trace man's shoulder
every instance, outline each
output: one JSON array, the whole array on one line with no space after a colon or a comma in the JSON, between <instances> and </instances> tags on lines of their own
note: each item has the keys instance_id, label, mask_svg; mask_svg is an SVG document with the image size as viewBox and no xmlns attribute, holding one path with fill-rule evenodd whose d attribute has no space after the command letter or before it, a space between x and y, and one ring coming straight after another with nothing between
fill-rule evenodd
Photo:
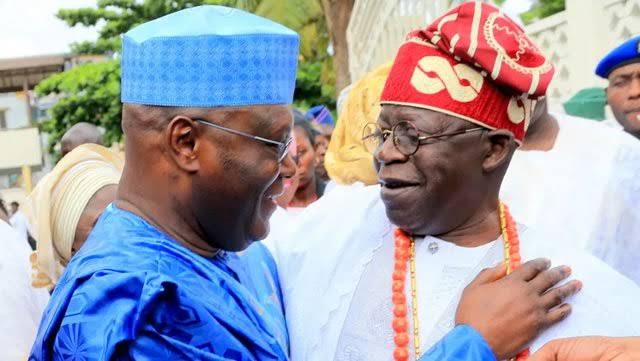
<instances>
[{"instance_id":1,"label":"man's shoulder","mask_svg":"<svg viewBox=\"0 0 640 361\"><path fill-rule=\"evenodd\" d=\"M636 138L625 132L621 129L612 127L597 121L582 118L563 114L553 114L558 119L561 131L568 135L572 138L581 141L587 149L606 147L628 147L640 152L640 142Z\"/></svg>"},{"instance_id":2,"label":"man's shoulder","mask_svg":"<svg viewBox=\"0 0 640 361\"><path fill-rule=\"evenodd\" d=\"M69 291L74 293L80 290L91 290L110 289L119 285L128 290L125 295L147 288L145 292L155 292L163 288L162 284L169 284L180 285L185 280L193 280L194 271L190 268L189 259L182 254L187 252L176 251L178 247L168 248L161 239L151 237L134 239L130 238L123 239L104 237L97 237L87 241L80 251L71 260L55 288L71 287ZM107 292L105 297L113 297L122 295L118 293Z\"/></svg>"},{"instance_id":3,"label":"man's shoulder","mask_svg":"<svg viewBox=\"0 0 640 361\"><path fill-rule=\"evenodd\" d=\"M106 264L104 270L86 273L80 277L71 277L67 271L55 288L43 317L38 335L32 350L37 359L49 359L45 356L49 353L52 347L58 353L68 351L70 355L81 345L87 353L112 355L121 341L133 339L133 335L148 319L147 315L154 315L165 300L175 299L176 283L162 278L156 273L115 271Z\"/></svg>"},{"instance_id":4,"label":"man's shoulder","mask_svg":"<svg viewBox=\"0 0 640 361\"><path fill-rule=\"evenodd\" d=\"M89 237L80 250L72 259L67 268L69 270L83 270L89 273L98 272L104 270L121 273L166 273L166 267L173 269L191 261L198 257L168 236L139 217L110 205L101 217Z\"/></svg>"},{"instance_id":5,"label":"man's shoulder","mask_svg":"<svg viewBox=\"0 0 640 361\"><path fill-rule=\"evenodd\" d=\"M630 293L640 297L640 288L632 281L584 249L576 246L572 244L573 239L568 239L562 236L556 237L551 233L543 233L531 228L527 228L520 233L521 245L521 256L526 260L542 257L550 259L553 266L562 265L568 265L573 269L572 277L582 280L585 284L591 283L605 286L616 285L620 287L624 287Z\"/></svg>"}]
</instances>

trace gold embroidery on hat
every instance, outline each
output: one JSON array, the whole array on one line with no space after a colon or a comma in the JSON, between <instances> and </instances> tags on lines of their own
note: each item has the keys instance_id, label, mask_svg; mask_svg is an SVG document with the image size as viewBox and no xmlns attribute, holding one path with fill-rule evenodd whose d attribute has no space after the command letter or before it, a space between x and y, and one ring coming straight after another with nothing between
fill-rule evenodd
<instances>
[{"instance_id":1,"label":"gold embroidery on hat","mask_svg":"<svg viewBox=\"0 0 640 361\"><path fill-rule=\"evenodd\" d=\"M533 73L532 75L532 79L530 88L528 92L528 94L534 94L538 87L540 79L540 74L538 73Z\"/></svg>"},{"instance_id":2,"label":"gold embroidery on hat","mask_svg":"<svg viewBox=\"0 0 640 361\"><path fill-rule=\"evenodd\" d=\"M495 20L499 17L503 17L503 14L495 12L489 15L484 25L484 35L488 43L498 54L496 61L500 60L508 65L514 70L524 74L529 74L538 73L539 75L547 72L551 70L552 66L548 58L544 56L544 63L535 67L526 67L518 63L520 56L525 53L527 48L531 48L537 51L539 51L526 37L525 33L517 34L505 27L495 24ZM509 55L496 39L494 32L495 29L503 31L512 36L519 43L519 48L515 59L510 57Z\"/></svg>"},{"instance_id":3,"label":"gold embroidery on hat","mask_svg":"<svg viewBox=\"0 0 640 361\"><path fill-rule=\"evenodd\" d=\"M425 94L435 94L446 89L451 98L459 102L470 102L477 98L484 81L483 76L471 67L462 63L452 66L446 59L436 56L425 56L418 62L410 80L411 85L418 91ZM430 77L426 72L432 72L436 74L436 77ZM468 82L468 85L461 84L461 80Z\"/></svg>"},{"instance_id":4,"label":"gold embroidery on hat","mask_svg":"<svg viewBox=\"0 0 640 361\"><path fill-rule=\"evenodd\" d=\"M405 43L410 43L408 42L414 43L432 48L437 48L437 46L422 39L417 37L410 37L406 39Z\"/></svg>"},{"instance_id":5,"label":"gold embroidery on hat","mask_svg":"<svg viewBox=\"0 0 640 361\"><path fill-rule=\"evenodd\" d=\"M457 34L455 34L451 39L450 43L450 47L449 52L452 53L454 52L454 49L456 45L460 38L461 37Z\"/></svg>"},{"instance_id":6,"label":"gold embroidery on hat","mask_svg":"<svg viewBox=\"0 0 640 361\"><path fill-rule=\"evenodd\" d=\"M470 40L470 44L467 53L470 57L474 57L477 46L480 21L482 9L481 2L477 1L474 5L474 11L471 28Z\"/></svg>"},{"instance_id":7,"label":"gold embroidery on hat","mask_svg":"<svg viewBox=\"0 0 640 361\"><path fill-rule=\"evenodd\" d=\"M498 54L494 62L494 66L491 75L492 79L494 79L495 80L499 75L501 67L502 61L502 56Z\"/></svg>"},{"instance_id":8,"label":"gold embroidery on hat","mask_svg":"<svg viewBox=\"0 0 640 361\"><path fill-rule=\"evenodd\" d=\"M531 116L535 102L531 99L528 98L526 94L518 97L511 97L508 105L507 110L508 117L511 122L515 124L519 124L525 122L524 126L526 130L529 125L531 120Z\"/></svg>"}]
</instances>

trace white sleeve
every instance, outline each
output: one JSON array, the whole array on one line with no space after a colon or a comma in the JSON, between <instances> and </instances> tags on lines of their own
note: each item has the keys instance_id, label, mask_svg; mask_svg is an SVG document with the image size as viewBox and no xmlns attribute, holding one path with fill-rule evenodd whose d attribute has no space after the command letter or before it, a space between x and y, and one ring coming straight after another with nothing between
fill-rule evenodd
<instances>
[{"instance_id":1,"label":"white sleeve","mask_svg":"<svg viewBox=\"0 0 640 361\"><path fill-rule=\"evenodd\" d=\"M34 339L45 307L49 299L49 293L44 289L34 289L31 285L31 270L29 260L30 248L7 223L0 221L0 238L3 242L4 249L0 256L0 308L0 348L6 360L22 360L26 359Z\"/></svg>"},{"instance_id":2,"label":"white sleeve","mask_svg":"<svg viewBox=\"0 0 640 361\"><path fill-rule=\"evenodd\" d=\"M350 213L357 213L353 210L364 207L371 198L379 193L377 187L366 187L360 183L348 186L335 185L331 192L327 193L317 201L313 203L299 213L291 215L281 208L275 211L270 221L270 232L267 238L263 241L276 261L279 277L283 285L289 285L299 272L306 257L314 257L308 254L309 244L313 243L324 242L324 238L333 231L340 228L340 222L359 222L363 220L350 218Z\"/></svg>"},{"instance_id":3,"label":"white sleeve","mask_svg":"<svg viewBox=\"0 0 640 361\"><path fill-rule=\"evenodd\" d=\"M532 344L532 351L537 350L549 341L559 338L596 335L617 337L640 335L640 327L637 322L640 318L640 310L636 303L640 298L640 288L632 281L619 273L600 260L584 251L570 248L541 241L537 247L536 256L543 256L552 260L553 266L562 265L569 265L572 269L571 279L580 280L583 284L582 290L576 295L566 300L572 305L572 312L568 319L543 332Z\"/></svg>"},{"instance_id":4,"label":"white sleeve","mask_svg":"<svg viewBox=\"0 0 640 361\"><path fill-rule=\"evenodd\" d=\"M607 190L600 205L597 230L588 241L587 250L615 269L631 279L640 285L640 149L640 142L633 138L634 144L621 144L615 156L615 163L613 167L615 173L611 175Z\"/></svg>"}]
</instances>

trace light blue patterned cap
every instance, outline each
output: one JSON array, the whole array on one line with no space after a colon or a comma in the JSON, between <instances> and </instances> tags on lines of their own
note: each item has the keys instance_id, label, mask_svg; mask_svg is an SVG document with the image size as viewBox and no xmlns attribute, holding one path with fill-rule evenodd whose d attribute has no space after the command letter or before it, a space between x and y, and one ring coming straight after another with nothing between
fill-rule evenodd
<instances>
[{"instance_id":1,"label":"light blue patterned cap","mask_svg":"<svg viewBox=\"0 0 640 361\"><path fill-rule=\"evenodd\" d=\"M121 99L122 103L185 107L213 107L280 104L291 104L295 85L298 52L299 36L291 29L267 19L233 8L209 5L190 8L159 18L136 27L123 36Z\"/></svg>"}]
</instances>

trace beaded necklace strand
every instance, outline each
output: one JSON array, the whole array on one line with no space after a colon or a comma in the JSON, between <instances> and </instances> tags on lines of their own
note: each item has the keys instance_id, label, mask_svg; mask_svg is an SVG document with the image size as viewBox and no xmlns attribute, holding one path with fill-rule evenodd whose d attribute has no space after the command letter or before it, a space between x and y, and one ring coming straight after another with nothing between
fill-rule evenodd
<instances>
[{"instance_id":1,"label":"beaded necklace strand","mask_svg":"<svg viewBox=\"0 0 640 361\"><path fill-rule=\"evenodd\" d=\"M407 318L408 310L407 300L405 294L405 288L407 268L409 268L411 293L413 324L412 330L414 351L416 360L421 357L416 276L415 255L415 240L399 228L394 231L395 238L394 269L392 276L392 289L393 317L392 326L395 333L394 338L395 347L393 355L395 361L405 361L409 359L409 348L410 338L408 333L409 323ZM499 209L501 232L504 245L504 261L507 267L507 275L521 265L519 237L515 223L506 205L500 202ZM525 349L512 360L519 361L526 360L529 355L529 349Z\"/></svg>"}]
</instances>

